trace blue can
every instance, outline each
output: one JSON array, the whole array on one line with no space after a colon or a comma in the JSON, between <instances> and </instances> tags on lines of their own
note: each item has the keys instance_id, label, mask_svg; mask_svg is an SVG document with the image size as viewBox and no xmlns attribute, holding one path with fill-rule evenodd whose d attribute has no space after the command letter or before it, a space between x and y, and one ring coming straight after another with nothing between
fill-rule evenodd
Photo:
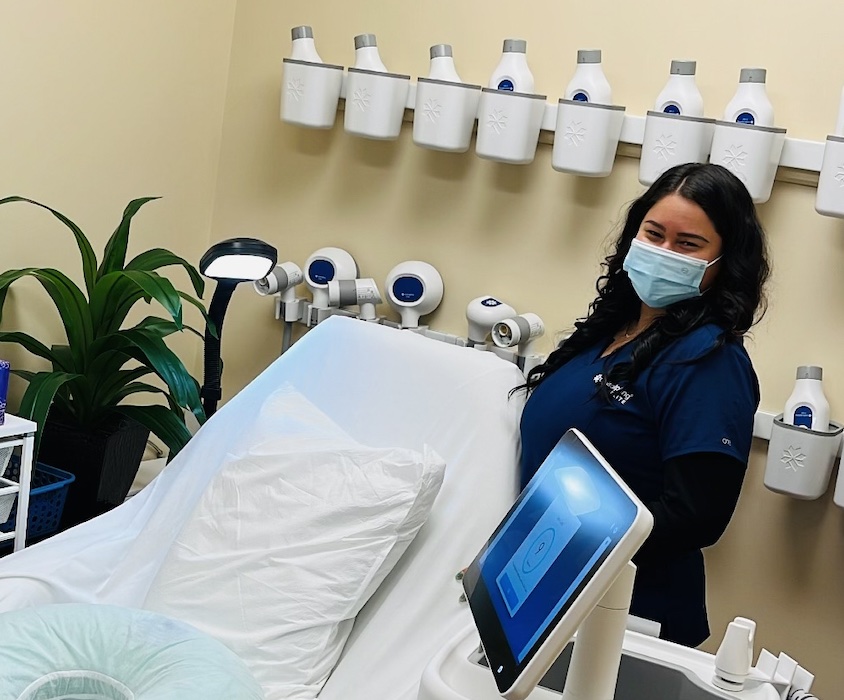
<instances>
[{"instance_id":1,"label":"blue can","mask_svg":"<svg viewBox=\"0 0 844 700\"><path fill-rule=\"evenodd\" d=\"M10 364L8 361L0 359L0 425L3 425L5 421L5 414L9 381L10 373Z\"/></svg>"}]
</instances>

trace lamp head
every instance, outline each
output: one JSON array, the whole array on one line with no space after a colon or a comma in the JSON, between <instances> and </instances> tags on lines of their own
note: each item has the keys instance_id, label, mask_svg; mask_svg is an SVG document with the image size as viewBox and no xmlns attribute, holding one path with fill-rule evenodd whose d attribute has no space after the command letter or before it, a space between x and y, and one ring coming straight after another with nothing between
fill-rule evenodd
<instances>
[{"instance_id":1,"label":"lamp head","mask_svg":"<svg viewBox=\"0 0 844 700\"><path fill-rule=\"evenodd\" d=\"M419 318L432 312L438 307L443 298L443 281L439 272L431 264L421 261L405 261L397 265L388 273L385 284L388 302L400 315L402 328L416 328L419 324Z\"/></svg>"},{"instance_id":2,"label":"lamp head","mask_svg":"<svg viewBox=\"0 0 844 700\"><path fill-rule=\"evenodd\" d=\"M318 250L311 254L307 260L304 268L305 282L311 291L313 296L312 306L319 308L329 308L327 289L328 282L335 280L352 280L358 277L358 267L353 257L345 250L334 247L326 247Z\"/></svg>"},{"instance_id":3,"label":"lamp head","mask_svg":"<svg viewBox=\"0 0 844 700\"><path fill-rule=\"evenodd\" d=\"M200 259L200 272L207 277L219 280L228 280L236 282L259 280L267 276L277 262L277 252L276 248L260 240L251 238L231 238L213 245Z\"/></svg>"}]
</instances>

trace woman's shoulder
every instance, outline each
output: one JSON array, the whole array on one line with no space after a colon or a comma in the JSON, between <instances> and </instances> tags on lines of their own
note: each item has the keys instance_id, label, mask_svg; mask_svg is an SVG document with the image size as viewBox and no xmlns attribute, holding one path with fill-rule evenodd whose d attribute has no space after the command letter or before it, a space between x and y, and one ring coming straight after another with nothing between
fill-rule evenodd
<instances>
[{"instance_id":1,"label":"woman's shoulder","mask_svg":"<svg viewBox=\"0 0 844 700\"><path fill-rule=\"evenodd\" d=\"M660 361L679 362L693 362L709 356L737 359L750 363L749 357L743 346L742 338L734 336L715 323L708 323L692 330L682 336L668 346L661 354Z\"/></svg>"}]
</instances>

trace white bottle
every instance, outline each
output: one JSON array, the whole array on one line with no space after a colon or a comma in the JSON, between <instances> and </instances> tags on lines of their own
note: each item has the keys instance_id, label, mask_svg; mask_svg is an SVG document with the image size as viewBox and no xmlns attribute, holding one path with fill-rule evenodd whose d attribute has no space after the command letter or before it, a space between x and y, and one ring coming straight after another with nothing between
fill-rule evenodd
<instances>
[{"instance_id":1,"label":"white bottle","mask_svg":"<svg viewBox=\"0 0 844 700\"><path fill-rule=\"evenodd\" d=\"M729 122L769 127L774 126L774 112L773 107L767 95L765 86L766 76L766 68L741 68L739 87L725 109L723 120Z\"/></svg>"},{"instance_id":2,"label":"white bottle","mask_svg":"<svg viewBox=\"0 0 844 700\"><path fill-rule=\"evenodd\" d=\"M291 59L315 63L323 63L323 62L316 50L314 41L312 27L304 25L292 28L291 32L292 38L292 50Z\"/></svg>"},{"instance_id":3,"label":"white bottle","mask_svg":"<svg viewBox=\"0 0 844 700\"><path fill-rule=\"evenodd\" d=\"M362 34L354 37L355 51L355 68L380 72L389 72L381 60L377 46L376 36L373 34Z\"/></svg>"},{"instance_id":4,"label":"white bottle","mask_svg":"<svg viewBox=\"0 0 844 700\"><path fill-rule=\"evenodd\" d=\"M666 84L656 99L654 110L659 112L692 117L703 117L704 112L702 96L695 82L696 62L691 60L671 60L670 76Z\"/></svg>"},{"instance_id":5,"label":"white bottle","mask_svg":"<svg viewBox=\"0 0 844 700\"><path fill-rule=\"evenodd\" d=\"M783 416L783 421L788 424L817 431L828 432L829 428L829 404L823 392L822 383L822 368L815 366L801 366L797 368L795 387L786 403Z\"/></svg>"},{"instance_id":6,"label":"white bottle","mask_svg":"<svg viewBox=\"0 0 844 700\"><path fill-rule=\"evenodd\" d=\"M430 70L427 78L451 82L462 82L456 70L453 58L453 53L451 45L445 44L438 44L430 47Z\"/></svg>"},{"instance_id":7,"label":"white bottle","mask_svg":"<svg viewBox=\"0 0 844 700\"><path fill-rule=\"evenodd\" d=\"M844 137L844 88L842 88L840 104L839 108L837 121L834 135Z\"/></svg>"},{"instance_id":8,"label":"white bottle","mask_svg":"<svg viewBox=\"0 0 844 700\"><path fill-rule=\"evenodd\" d=\"M602 52L598 49L577 51L577 67L574 75L564 92L564 99L608 105L612 104L612 94L610 85L602 70L601 63Z\"/></svg>"},{"instance_id":9,"label":"white bottle","mask_svg":"<svg viewBox=\"0 0 844 700\"><path fill-rule=\"evenodd\" d=\"M503 51L502 56L488 83L488 88L525 93L532 93L534 89L534 78L528 66L526 58L526 41L519 39L505 39L503 43Z\"/></svg>"}]
</instances>

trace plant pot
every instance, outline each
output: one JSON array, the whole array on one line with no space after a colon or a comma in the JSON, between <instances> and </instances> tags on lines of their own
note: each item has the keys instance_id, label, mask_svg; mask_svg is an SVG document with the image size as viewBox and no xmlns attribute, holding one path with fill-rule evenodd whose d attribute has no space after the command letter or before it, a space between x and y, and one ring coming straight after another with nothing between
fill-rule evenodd
<instances>
[{"instance_id":1,"label":"plant pot","mask_svg":"<svg viewBox=\"0 0 844 700\"><path fill-rule=\"evenodd\" d=\"M38 457L39 462L68 471L75 476L75 481L70 487L61 522L61 530L66 529L112 509L124 501L138 470L150 431L137 421L120 416L115 416L97 429L85 429L59 419L48 418L43 430Z\"/></svg>"}]
</instances>

